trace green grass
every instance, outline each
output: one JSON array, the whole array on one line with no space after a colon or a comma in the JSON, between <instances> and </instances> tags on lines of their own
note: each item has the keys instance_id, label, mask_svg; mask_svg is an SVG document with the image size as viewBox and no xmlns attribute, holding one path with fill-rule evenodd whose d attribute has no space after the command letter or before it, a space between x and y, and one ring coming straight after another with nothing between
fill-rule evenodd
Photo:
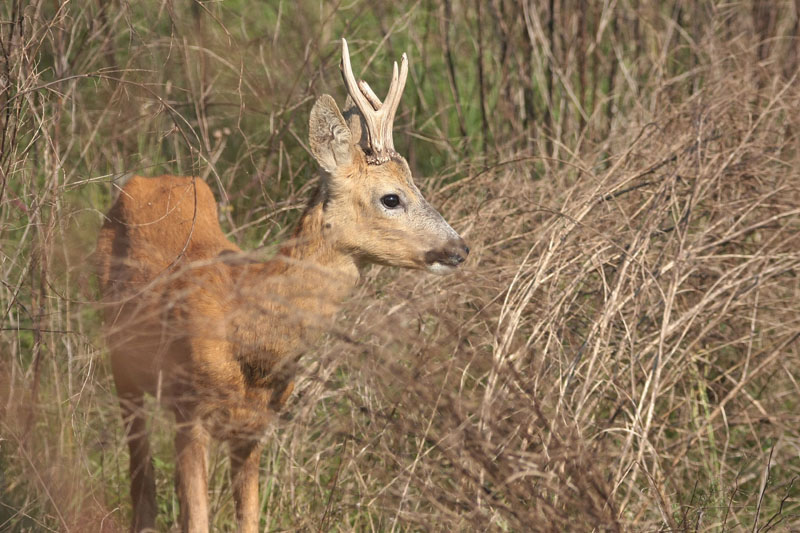
<instances>
[{"instance_id":1,"label":"green grass","mask_svg":"<svg viewBox=\"0 0 800 533\"><path fill-rule=\"evenodd\" d=\"M546 1L524 9L516 2L469 3L419 2L408 5L253 2L26 3L14 0L0 7L0 307L0 530L121 531L129 519L127 457L89 260L103 217L118 190L114 182L127 175L194 174L206 179L220 201L220 224L236 243L269 254L289 234L315 184L316 168L306 148L308 113L316 97L329 92L343 105L338 39L347 36L356 69L383 95L393 61L408 52L411 72L393 134L424 193L470 243L471 257L462 273L443 279L384 267L367 270L331 334L306 356L286 415L274 425L261 463L262 530L351 531L668 531L792 530L800 526L798 388L800 169L797 6L792 2L754 3L619 2L612 5L557 0L551 36ZM177 527L171 417L153 407L153 447L156 459L160 530ZM225 448L216 445L210 458L213 529L235 531Z\"/></svg>"}]
</instances>

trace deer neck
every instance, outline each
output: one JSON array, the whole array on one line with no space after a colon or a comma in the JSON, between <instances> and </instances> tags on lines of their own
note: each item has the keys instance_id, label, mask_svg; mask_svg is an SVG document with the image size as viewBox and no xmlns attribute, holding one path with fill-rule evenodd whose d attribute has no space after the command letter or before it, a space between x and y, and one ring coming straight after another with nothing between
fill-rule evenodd
<instances>
[{"instance_id":1,"label":"deer neck","mask_svg":"<svg viewBox=\"0 0 800 533\"><path fill-rule=\"evenodd\" d=\"M275 341L278 345L285 340L309 340L309 335L329 328L336 313L359 279L359 271L355 258L337 248L327 234L322 202L310 205L300 220L292 238L284 244L277 256L265 263L243 265L237 278L241 281L238 299L242 300L237 308L251 310L246 313L250 327L259 330L276 331L275 336L282 336Z\"/></svg>"},{"instance_id":2,"label":"deer neck","mask_svg":"<svg viewBox=\"0 0 800 533\"><path fill-rule=\"evenodd\" d=\"M360 276L358 265L354 257L338 248L330 237L330 225L325 222L323 203L316 200L308 207L298 223L291 239L282 247L278 256L271 261L271 267L278 269L278 275L291 281L293 286L307 288L321 298L320 304L340 304L356 284Z\"/></svg>"}]
</instances>

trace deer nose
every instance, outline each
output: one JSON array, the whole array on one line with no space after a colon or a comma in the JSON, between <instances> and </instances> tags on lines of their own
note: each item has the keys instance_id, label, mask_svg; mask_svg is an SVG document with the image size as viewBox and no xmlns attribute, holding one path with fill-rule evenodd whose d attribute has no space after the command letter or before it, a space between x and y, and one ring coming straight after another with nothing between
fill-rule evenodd
<instances>
[{"instance_id":1,"label":"deer nose","mask_svg":"<svg viewBox=\"0 0 800 533\"><path fill-rule=\"evenodd\" d=\"M425 255L425 260L428 265L432 265L436 263L447 266L454 267L459 265L465 261L470 249L465 243L462 238L458 237L450 240L443 248L428 251Z\"/></svg>"},{"instance_id":2,"label":"deer nose","mask_svg":"<svg viewBox=\"0 0 800 533\"><path fill-rule=\"evenodd\" d=\"M450 239L440 248L430 250L425 253L424 260L429 271L438 274L445 274L453 271L465 261L470 249L460 236L455 236Z\"/></svg>"},{"instance_id":3,"label":"deer nose","mask_svg":"<svg viewBox=\"0 0 800 533\"><path fill-rule=\"evenodd\" d=\"M447 252L449 257L449 263L454 266L463 263L468 255L470 250L462 238L458 236L458 240L452 241Z\"/></svg>"},{"instance_id":4,"label":"deer nose","mask_svg":"<svg viewBox=\"0 0 800 533\"><path fill-rule=\"evenodd\" d=\"M462 238L459 237L451 253L452 262L455 264L459 264L463 263L468 255L470 250Z\"/></svg>"}]
</instances>

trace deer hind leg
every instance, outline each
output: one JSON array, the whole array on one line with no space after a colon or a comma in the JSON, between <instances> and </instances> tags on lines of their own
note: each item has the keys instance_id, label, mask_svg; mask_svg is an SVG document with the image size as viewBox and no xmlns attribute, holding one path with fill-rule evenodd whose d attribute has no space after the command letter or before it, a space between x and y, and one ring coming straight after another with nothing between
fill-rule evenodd
<instances>
[{"instance_id":1,"label":"deer hind leg","mask_svg":"<svg viewBox=\"0 0 800 533\"><path fill-rule=\"evenodd\" d=\"M238 524L240 533L254 533L258 531L259 521L258 482L259 475L258 468L263 445L258 440L248 439L233 439L229 442L230 454L232 486Z\"/></svg>"},{"instance_id":2,"label":"deer hind leg","mask_svg":"<svg viewBox=\"0 0 800 533\"><path fill-rule=\"evenodd\" d=\"M181 528L184 533L208 533L207 459L209 436L207 432L198 421L183 419L178 415L178 426L175 440L176 454L176 482L180 508Z\"/></svg>"},{"instance_id":3,"label":"deer hind leg","mask_svg":"<svg viewBox=\"0 0 800 533\"><path fill-rule=\"evenodd\" d=\"M129 449L129 463L131 483L130 493L133 506L132 532L136 533L149 530L155 531L156 499L154 471L149 444L149 438L143 408L143 395L120 395L120 403Z\"/></svg>"}]
</instances>

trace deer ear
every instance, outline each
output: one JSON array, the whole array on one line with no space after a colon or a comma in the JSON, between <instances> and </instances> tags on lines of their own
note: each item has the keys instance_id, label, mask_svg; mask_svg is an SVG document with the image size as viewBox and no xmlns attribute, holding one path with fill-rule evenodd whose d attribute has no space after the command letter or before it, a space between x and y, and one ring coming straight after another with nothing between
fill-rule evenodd
<instances>
[{"instance_id":1,"label":"deer ear","mask_svg":"<svg viewBox=\"0 0 800 533\"><path fill-rule=\"evenodd\" d=\"M309 144L313 156L324 170L331 173L341 165L351 163L353 158L352 147L352 137L351 132L346 123L333 98L327 94L318 98L311 111L309 122Z\"/></svg>"}]
</instances>

